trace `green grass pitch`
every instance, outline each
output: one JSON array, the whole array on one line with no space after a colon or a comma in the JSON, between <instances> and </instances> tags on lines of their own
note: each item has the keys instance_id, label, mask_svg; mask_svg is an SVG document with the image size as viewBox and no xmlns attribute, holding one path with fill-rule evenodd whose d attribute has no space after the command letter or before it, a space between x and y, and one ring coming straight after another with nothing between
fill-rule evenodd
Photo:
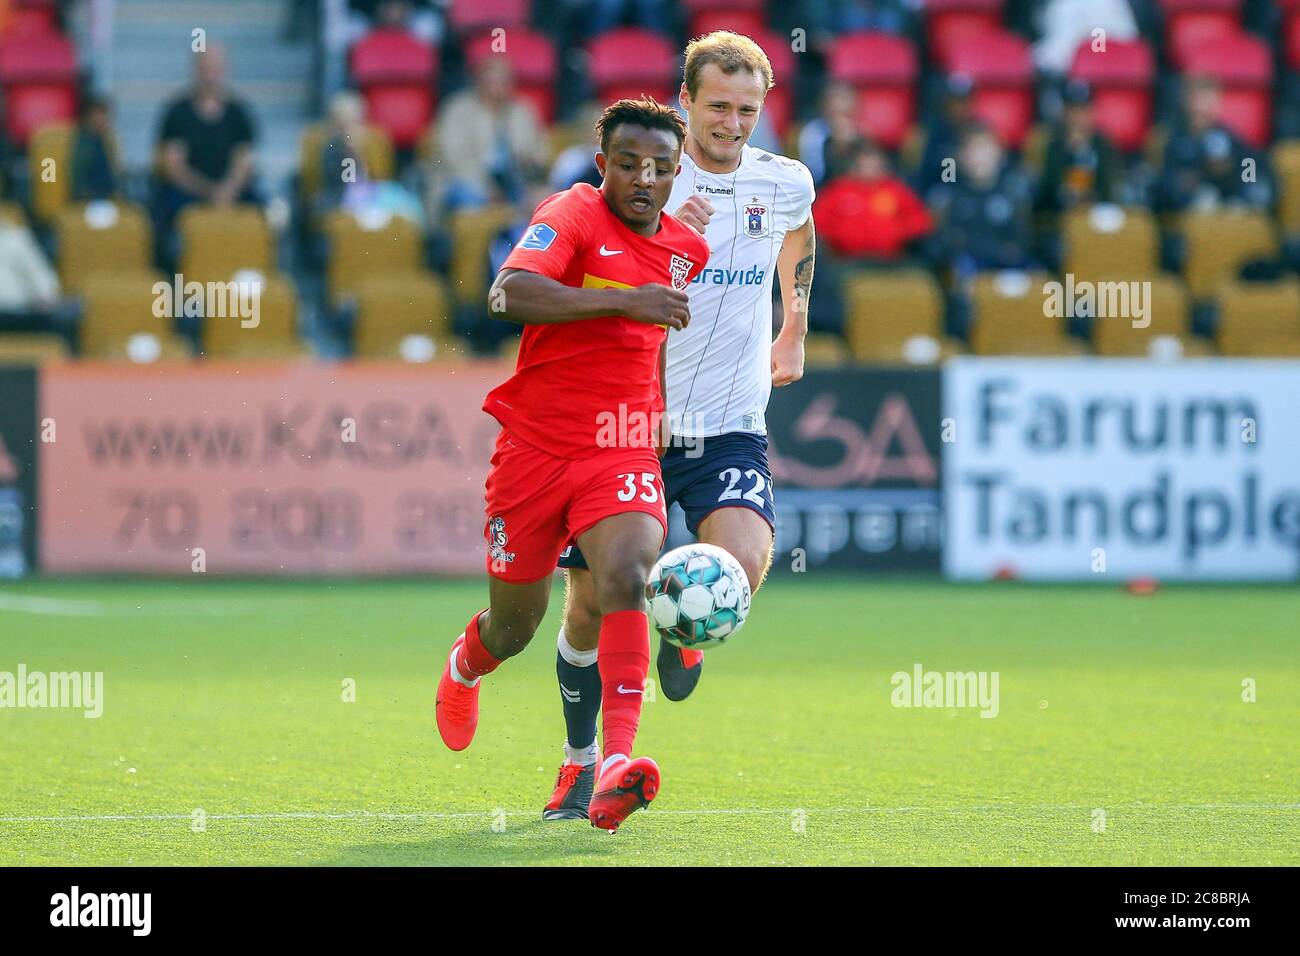
<instances>
[{"instance_id":1,"label":"green grass pitch","mask_svg":"<svg viewBox=\"0 0 1300 956\"><path fill-rule=\"evenodd\" d=\"M104 714L97 720L69 710L0 709L0 864L987 864L1300 864L1300 801L1295 773L1300 726L1300 597L1294 587L1170 587L1144 598L1107 586L952 585L933 580L858 580L808 573L777 578L758 596L749 622L733 644L709 653L703 682L689 702L647 701L638 748L659 761L665 776L660 798L611 837L583 823L543 823L539 817L560 760L563 729L553 668L561 589L533 646L485 682L478 739L461 755L443 749L433 719L434 686L443 654L486 592L484 582L35 581L0 585L0 671L104 671ZM972 710L892 707L891 675L917 663L928 670L998 671L1001 709L991 720ZM344 680L355 680L356 702L343 701ZM1256 702L1242 701L1246 679L1255 681Z\"/></svg>"}]
</instances>

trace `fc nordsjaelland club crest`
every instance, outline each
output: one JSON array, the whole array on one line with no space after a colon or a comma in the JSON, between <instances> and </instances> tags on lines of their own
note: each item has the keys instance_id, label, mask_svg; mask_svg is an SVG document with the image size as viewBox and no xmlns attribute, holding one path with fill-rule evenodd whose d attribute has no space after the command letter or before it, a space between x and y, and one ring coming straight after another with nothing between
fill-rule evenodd
<instances>
[{"instance_id":1,"label":"fc nordsjaelland club crest","mask_svg":"<svg viewBox=\"0 0 1300 956\"><path fill-rule=\"evenodd\" d=\"M691 260L672 254L670 262L670 273L673 288L683 292L688 284L688 278L692 265Z\"/></svg>"}]
</instances>

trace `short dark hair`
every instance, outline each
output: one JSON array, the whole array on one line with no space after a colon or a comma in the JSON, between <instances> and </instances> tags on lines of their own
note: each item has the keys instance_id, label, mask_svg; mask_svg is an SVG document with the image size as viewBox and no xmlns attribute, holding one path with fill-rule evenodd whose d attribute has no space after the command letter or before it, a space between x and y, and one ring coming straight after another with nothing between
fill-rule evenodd
<instances>
[{"instance_id":1,"label":"short dark hair","mask_svg":"<svg viewBox=\"0 0 1300 956\"><path fill-rule=\"evenodd\" d=\"M676 137L680 149L686 136L686 125L676 110L670 106L658 102L652 97L643 95L641 99L620 99L605 108L595 125L595 130L602 152L608 153L608 141L614 130L621 125L633 125L670 132Z\"/></svg>"}]
</instances>

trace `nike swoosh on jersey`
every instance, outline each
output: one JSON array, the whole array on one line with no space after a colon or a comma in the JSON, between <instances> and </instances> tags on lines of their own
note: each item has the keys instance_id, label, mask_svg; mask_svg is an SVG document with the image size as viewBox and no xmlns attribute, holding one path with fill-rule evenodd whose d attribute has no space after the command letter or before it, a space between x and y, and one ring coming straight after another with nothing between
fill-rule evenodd
<instances>
[{"instance_id":1,"label":"nike swoosh on jersey","mask_svg":"<svg viewBox=\"0 0 1300 956\"><path fill-rule=\"evenodd\" d=\"M608 250L603 243L599 250L599 254L606 257L615 255L622 254L624 250Z\"/></svg>"}]
</instances>

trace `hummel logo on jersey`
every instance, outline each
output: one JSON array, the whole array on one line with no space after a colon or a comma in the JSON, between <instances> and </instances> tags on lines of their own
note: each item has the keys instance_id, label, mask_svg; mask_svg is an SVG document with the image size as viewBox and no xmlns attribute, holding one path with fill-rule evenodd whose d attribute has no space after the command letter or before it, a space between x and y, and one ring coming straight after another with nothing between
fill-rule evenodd
<instances>
[{"instance_id":1,"label":"hummel logo on jersey","mask_svg":"<svg viewBox=\"0 0 1300 956\"><path fill-rule=\"evenodd\" d=\"M697 183L695 192L706 195L717 195L730 196L734 195L734 187L715 187L705 183Z\"/></svg>"},{"instance_id":2,"label":"hummel logo on jersey","mask_svg":"<svg viewBox=\"0 0 1300 956\"><path fill-rule=\"evenodd\" d=\"M616 689L619 694L626 695L641 694L644 692L640 689L625 689L621 682Z\"/></svg>"},{"instance_id":3,"label":"hummel logo on jersey","mask_svg":"<svg viewBox=\"0 0 1300 956\"><path fill-rule=\"evenodd\" d=\"M599 250L599 254L605 257L622 254L623 250L608 250L603 243Z\"/></svg>"}]
</instances>

